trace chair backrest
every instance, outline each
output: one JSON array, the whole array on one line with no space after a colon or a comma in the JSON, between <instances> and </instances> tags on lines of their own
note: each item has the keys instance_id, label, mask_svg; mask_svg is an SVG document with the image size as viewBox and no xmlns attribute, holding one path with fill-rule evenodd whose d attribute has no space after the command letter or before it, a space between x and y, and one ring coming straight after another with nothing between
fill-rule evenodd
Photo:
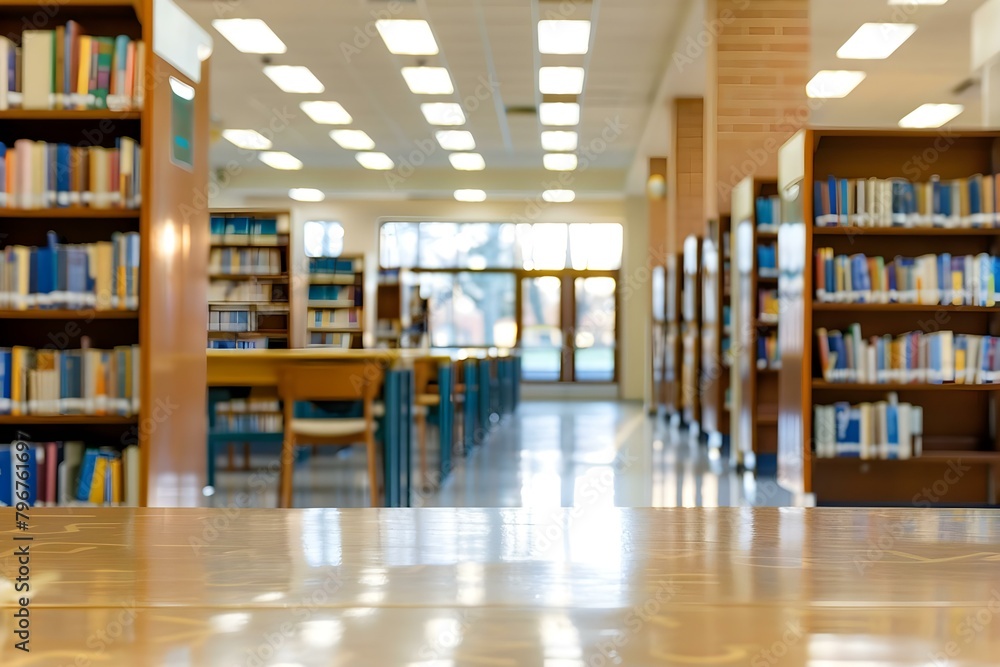
<instances>
[{"instance_id":1,"label":"chair backrest","mask_svg":"<svg viewBox=\"0 0 1000 667\"><path fill-rule=\"evenodd\" d=\"M416 395L436 393L438 389L432 389L431 385L436 384L438 379L438 366L439 362L435 359L418 359L414 361L414 390Z\"/></svg>"},{"instance_id":2,"label":"chair backrest","mask_svg":"<svg viewBox=\"0 0 1000 667\"><path fill-rule=\"evenodd\" d=\"M384 378L384 370L379 363L330 361L332 362L313 362L289 365L279 376L279 395L284 402L294 401L372 401L378 394Z\"/></svg>"}]
</instances>

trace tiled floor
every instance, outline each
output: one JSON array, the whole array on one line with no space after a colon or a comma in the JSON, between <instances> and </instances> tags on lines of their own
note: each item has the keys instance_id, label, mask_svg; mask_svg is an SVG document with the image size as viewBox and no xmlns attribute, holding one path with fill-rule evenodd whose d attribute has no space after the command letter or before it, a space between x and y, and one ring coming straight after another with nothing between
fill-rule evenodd
<instances>
[{"instance_id":1,"label":"tiled floor","mask_svg":"<svg viewBox=\"0 0 1000 667\"><path fill-rule=\"evenodd\" d=\"M458 507L705 507L747 505L791 505L793 499L770 479L757 479L731 471L726 463L711 459L705 447L647 414L638 403L566 401L552 402L523 402L516 413L499 424L484 445L476 448L468 459L462 460L440 490L416 493L415 506ZM295 469L295 507L367 507L366 475L363 447L336 452L324 450ZM253 455L249 472L220 472L212 505L274 507L276 498L275 454ZM429 432L429 442L434 443L436 432Z\"/></svg>"}]
</instances>

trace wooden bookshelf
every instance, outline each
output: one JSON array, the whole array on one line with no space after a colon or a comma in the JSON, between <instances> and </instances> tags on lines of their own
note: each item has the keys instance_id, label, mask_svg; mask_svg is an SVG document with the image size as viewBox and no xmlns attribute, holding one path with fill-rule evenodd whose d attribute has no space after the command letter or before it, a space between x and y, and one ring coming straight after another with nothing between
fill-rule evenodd
<instances>
[{"instance_id":1,"label":"wooden bookshelf","mask_svg":"<svg viewBox=\"0 0 1000 667\"><path fill-rule=\"evenodd\" d=\"M365 322L364 313L364 257L360 255L342 255L335 258L306 258L306 265L309 271L307 292L305 330L307 347L345 347L351 349L362 349L364 345ZM312 292L317 289L337 290L337 298L312 299ZM318 312L325 321L329 317L355 317L355 322L316 323L315 318ZM336 270L331 272L317 270L317 264L335 262ZM354 302L341 305L321 305L332 301L339 302ZM349 299L345 291L354 293Z\"/></svg>"},{"instance_id":2,"label":"wooden bookshelf","mask_svg":"<svg viewBox=\"0 0 1000 667\"><path fill-rule=\"evenodd\" d=\"M392 271L381 270L376 295L376 347L400 348L403 344L403 289L401 279L401 271L397 269Z\"/></svg>"},{"instance_id":3,"label":"wooden bookshelf","mask_svg":"<svg viewBox=\"0 0 1000 667\"><path fill-rule=\"evenodd\" d=\"M727 396L730 390L729 365L727 351L732 332L731 323L726 322L729 303L725 288L729 282L727 271L730 262L729 241L731 219L729 215L723 215L717 220L708 221L708 234L702 244L701 260L701 279L702 291L700 396L701 404L701 429L711 447L721 447L730 430Z\"/></svg>"},{"instance_id":4,"label":"wooden bookshelf","mask_svg":"<svg viewBox=\"0 0 1000 667\"><path fill-rule=\"evenodd\" d=\"M206 262L199 249L208 244L208 212L197 200L208 182L209 110L208 63L202 63L199 81L170 65L153 50L153 0L60 0L57 15L47 15L43 29L53 30L71 20L78 21L87 35L123 35L146 42L144 109L138 111L10 109L0 112L0 140L9 146L17 138L92 146L96 134L104 147L114 146L116 138L131 137L141 145L141 208L132 210L77 207L42 209L0 209L0 231L6 244L42 245L50 228L68 243L107 241L111 231L139 231L139 311L0 311L0 319L18 320L3 330L4 345L18 344L40 348L53 344L53 336L70 339L65 348L77 348L85 335L97 347L140 344L140 413L132 417L79 415L5 415L0 418L3 432L23 431L29 440L84 441L89 446L139 444L139 504L153 506L195 506L201 503L205 476L204 445L206 434L206 365L204 349ZM177 132L170 119L180 112L170 81L171 77L194 93L190 108L190 166L181 166L172 158ZM40 9L37 3L0 0L0 31L18 40L26 19ZM70 320L73 327L52 320Z\"/></svg>"},{"instance_id":5,"label":"wooden bookshelf","mask_svg":"<svg viewBox=\"0 0 1000 667\"><path fill-rule=\"evenodd\" d=\"M664 405L667 413L671 417L680 417L682 410L681 381L682 338L681 333L682 325L681 318L683 254L672 253L665 256L664 273L664 286L665 310L663 380Z\"/></svg>"},{"instance_id":6,"label":"wooden bookshelf","mask_svg":"<svg viewBox=\"0 0 1000 667\"><path fill-rule=\"evenodd\" d=\"M701 362L702 274L701 270L702 250L702 238L692 235L686 238L684 242L682 270L681 335L681 369L680 382L681 420L693 428L700 428L701 412L701 399L700 382Z\"/></svg>"},{"instance_id":7,"label":"wooden bookshelf","mask_svg":"<svg viewBox=\"0 0 1000 667\"><path fill-rule=\"evenodd\" d=\"M730 370L733 400L730 459L737 467L753 470L774 470L777 452L778 374L776 369L758 362L759 337L777 328L778 323L761 321L760 303L762 290L775 286L775 281L761 280L758 263L758 245L776 243L777 232L759 230L755 203L759 197L769 197L777 194L777 181L757 179L751 176L740 182L732 192L732 212L735 228L732 234L732 261L731 272L733 288L732 321L734 334L733 351L733 364Z\"/></svg>"},{"instance_id":8,"label":"wooden bookshelf","mask_svg":"<svg viewBox=\"0 0 1000 667\"><path fill-rule=\"evenodd\" d=\"M815 252L819 247L832 247L835 253L891 257L946 252L955 254L1000 253L1000 228L815 227L814 222L813 183L831 175L841 179L899 177L923 183L935 175L944 180L996 173L1000 133L991 131L845 130L806 129L793 136L780 150L779 189L782 199L780 299L782 304L780 339L782 366L779 382L779 410L778 474L780 483L793 492L812 493L819 504L913 504L924 488L952 477L948 466L958 461L970 467L939 500L941 504L997 504L996 490L1000 477L1000 441L995 423L1000 405L999 385L935 384L856 384L823 382L815 349L815 330L820 327L843 330L857 321L865 337L944 329L967 334L997 334L1000 330L1000 307L817 303L814 296ZM883 400L890 390L923 409L923 456L904 460L866 460L813 456L813 405ZM933 162L919 157L933 153Z\"/></svg>"},{"instance_id":9,"label":"wooden bookshelf","mask_svg":"<svg viewBox=\"0 0 1000 667\"><path fill-rule=\"evenodd\" d=\"M213 347L252 346L267 349L288 349L292 339L291 290L288 284L292 262L290 252L290 215L288 211L237 208L233 209L213 209L209 250L210 268L212 255L264 251L275 253L279 257L280 271L273 273L235 273L217 272L209 274L208 327L208 346ZM220 314L227 311L247 312L248 331L225 331L222 323L214 319L227 317ZM275 233L261 234L260 225L274 228ZM248 298L251 290L260 292L260 298ZM244 231L235 233L234 226ZM237 298L242 293L245 298Z\"/></svg>"}]
</instances>

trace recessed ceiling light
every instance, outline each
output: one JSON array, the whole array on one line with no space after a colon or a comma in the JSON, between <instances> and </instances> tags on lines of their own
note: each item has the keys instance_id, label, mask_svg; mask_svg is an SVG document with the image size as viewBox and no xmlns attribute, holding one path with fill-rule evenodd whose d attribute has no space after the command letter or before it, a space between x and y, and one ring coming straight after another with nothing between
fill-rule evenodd
<instances>
[{"instance_id":1,"label":"recessed ceiling light","mask_svg":"<svg viewBox=\"0 0 1000 667\"><path fill-rule=\"evenodd\" d=\"M319 202L324 200L325 196L323 192L317 189L309 188L294 188L289 190L289 197L296 201L307 202Z\"/></svg>"},{"instance_id":2,"label":"recessed ceiling light","mask_svg":"<svg viewBox=\"0 0 1000 667\"><path fill-rule=\"evenodd\" d=\"M236 19L216 19L212 21L212 26L238 50L244 53L263 54L284 54L287 50L286 46L262 19Z\"/></svg>"},{"instance_id":3,"label":"recessed ceiling light","mask_svg":"<svg viewBox=\"0 0 1000 667\"><path fill-rule=\"evenodd\" d=\"M899 126L905 128L934 128L939 127L954 119L964 111L964 106L959 104L923 104L899 121Z\"/></svg>"},{"instance_id":4,"label":"recessed ceiling light","mask_svg":"<svg viewBox=\"0 0 1000 667\"><path fill-rule=\"evenodd\" d=\"M589 46L591 25L589 20L539 20L538 27L539 53L544 54L571 55L587 54Z\"/></svg>"},{"instance_id":5,"label":"recessed ceiling light","mask_svg":"<svg viewBox=\"0 0 1000 667\"><path fill-rule=\"evenodd\" d=\"M303 163L298 159L287 152L279 151L265 151L258 155L260 161L275 169L286 170L299 170L303 168Z\"/></svg>"},{"instance_id":6,"label":"recessed ceiling light","mask_svg":"<svg viewBox=\"0 0 1000 667\"><path fill-rule=\"evenodd\" d=\"M471 132L464 130L442 130L435 133L436 138L443 149L451 151L470 151L475 149L475 141Z\"/></svg>"},{"instance_id":7,"label":"recessed ceiling light","mask_svg":"<svg viewBox=\"0 0 1000 667\"><path fill-rule=\"evenodd\" d=\"M241 129L226 129L221 133L224 138L240 148L251 150L266 150L272 147L271 141L255 130Z\"/></svg>"},{"instance_id":8,"label":"recessed ceiling light","mask_svg":"<svg viewBox=\"0 0 1000 667\"><path fill-rule=\"evenodd\" d=\"M410 90L415 94L451 94L455 91L447 69L442 67L403 67L402 74Z\"/></svg>"},{"instance_id":9,"label":"recessed ceiling light","mask_svg":"<svg viewBox=\"0 0 1000 667\"><path fill-rule=\"evenodd\" d=\"M549 151L571 151L576 150L578 143L578 134L574 131L543 131L541 134L541 143L544 150Z\"/></svg>"},{"instance_id":10,"label":"recessed ceiling light","mask_svg":"<svg viewBox=\"0 0 1000 667\"><path fill-rule=\"evenodd\" d=\"M453 153L449 155L449 159L452 165L456 170L471 171L477 171L485 169L485 162L482 156L478 153L460 152L462 153Z\"/></svg>"},{"instance_id":11,"label":"recessed ceiling light","mask_svg":"<svg viewBox=\"0 0 1000 667\"><path fill-rule=\"evenodd\" d=\"M365 131L357 130L334 130L330 132L330 137L339 145L343 148L349 150L370 150L375 148L375 143Z\"/></svg>"},{"instance_id":12,"label":"recessed ceiling light","mask_svg":"<svg viewBox=\"0 0 1000 667\"><path fill-rule=\"evenodd\" d=\"M387 47L391 53L401 55L436 55L439 51L429 24L424 20L397 20L385 19L376 21L376 27Z\"/></svg>"},{"instance_id":13,"label":"recessed ceiling light","mask_svg":"<svg viewBox=\"0 0 1000 667\"><path fill-rule=\"evenodd\" d=\"M580 119L580 105L577 103L541 103L539 107L539 115L541 124L551 126L570 126L578 124Z\"/></svg>"},{"instance_id":14,"label":"recessed ceiling light","mask_svg":"<svg viewBox=\"0 0 1000 667\"><path fill-rule=\"evenodd\" d=\"M481 202L486 199L486 195L485 191L477 189L461 189L454 192L454 196L457 201L466 202Z\"/></svg>"},{"instance_id":15,"label":"recessed ceiling light","mask_svg":"<svg viewBox=\"0 0 1000 667\"><path fill-rule=\"evenodd\" d=\"M340 103L332 101L308 101L300 103L300 109L304 112L315 122L319 124L344 125L349 124L353 121L352 117L343 107Z\"/></svg>"},{"instance_id":16,"label":"recessed ceiling light","mask_svg":"<svg viewBox=\"0 0 1000 667\"><path fill-rule=\"evenodd\" d=\"M543 156L543 164L545 169L553 171L571 171L577 168L578 163L578 159L576 155L571 153L550 153Z\"/></svg>"},{"instance_id":17,"label":"recessed ceiling light","mask_svg":"<svg viewBox=\"0 0 1000 667\"><path fill-rule=\"evenodd\" d=\"M899 23L865 23L837 50L837 57L843 59L886 59L907 40L916 30L916 25Z\"/></svg>"},{"instance_id":18,"label":"recessed ceiling light","mask_svg":"<svg viewBox=\"0 0 1000 667\"><path fill-rule=\"evenodd\" d=\"M356 159L364 168L372 170L391 170L394 166L394 162L385 153L379 152L360 152L355 155Z\"/></svg>"},{"instance_id":19,"label":"recessed ceiling light","mask_svg":"<svg viewBox=\"0 0 1000 667\"><path fill-rule=\"evenodd\" d=\"M842 98L849 94L865 78L866 74L860 71L828 70L821 70L806 85L807 96L811 98L821 98L825 99Z\"/></svg>"},{"instance_id":20,"label":"recessed ceiling light","mask_svg":"<svg viewBox=\"0 0 1000 667\"><path fill-rule=\"evenodd\" d=\"M573 190L559 189L555 189L551 190L547 190L542 193L542 197L544 201L552 203L568 203L574 201L575 197L575 193Z\"/></svg>"},{"instance_id":21,"label":"recessed ceiling light","mask_svg":"<svg viewBox=\"0 0 1000 667\"><path fill-rule=\"evenodd\" d=\"M422 103L421 110L428 123L433 125L452 126L463 125L466 121L466 117L460 104L456 103Z\"/></svg>"},{"instance_id":22,"label":"recessed ceiling light","mask_svg":"<svg viewBox=\"0 0 1000 667\"><path fill-rule=\"evenodd\" d=\"M539 72L539 84L540 92L544 94L568 94L577 95L582 93L584 81L584 69L580 67L540 67Z\"/></svg>"},{"instance_id":23,"label":"recessed ceiling light","mask_svg":"<svg viewBox=\"0 0 1000 667\"><path fill-rule=\"evenodd\" d=\"M322 93L325 89L323 85L306 66L286 66L264 66L264 72L282 91L290 93L309 94Z\"/></svg>"},{"instance_id":24,"label":"recessed ceiling light","mask_svg":"<svg viewBox=\"0 0 1000 667\"><path fill-rule=\"evenodd\" d=\"M935 6L939 6L947 3L948 0L889 0L888 5L916 5Z\"/></svg>"}]
</instances>

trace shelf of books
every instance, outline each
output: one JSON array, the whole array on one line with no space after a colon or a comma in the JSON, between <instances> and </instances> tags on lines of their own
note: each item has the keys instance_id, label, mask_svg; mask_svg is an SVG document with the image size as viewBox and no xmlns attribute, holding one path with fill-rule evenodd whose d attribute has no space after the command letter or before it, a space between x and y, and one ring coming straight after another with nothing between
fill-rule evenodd
<instances>
[{"instance_id":1,"label":"shelf of books","mask_svg":"<svg viewBox=\"0 0 1000 667\"><path fill-rule=\"evenodd\" d=\"M403 344L403 289L400 269L380 269L376 298L376 346L384 348L400 348Z\"/></svg>"},{"instance_id":2,"label":"shelf of books","mask_svg":"<svg viewBox=\"0 0 1000 667\"><path fill-rule=\"evenodd\" d=\"M308 347L336 347L348 349L359 349L363 347L364 320L364 301L363 278L364 256L343 255L335 258L308 258L309 278L306 327Z\"/></svg>"},{"instance_id":3,"label":"shelf of books","mask_svg":"<svg viewBox=\"0 0 1000 667\"><path fill-rule=\"evenodd\" d=\"M289 230L289 212L234 210L214 210L211 214L210 226L208 306L208 347L216 349L285 349L290 347Z\"/></svg>"},{"instance_id":4,"label":"shelf of books","mask_svg":"<svg viewBox=\"0 0 1000 667\"><path fill-rule=\"evenodd\" d=\"M680 418L682 410L681 391L682 327L681 318L683 254L671 253L665 257L664 268L664 296L665 300L664 315L663 401L668 416Z\"/></svg>"},{"instance_id":5,"label":"shelf of books","mask_svg":"<svg viewBox=\"0 0 1000 667\"><path fill-rule=\"evenodd\" d=\"M730 228L730 216L725 215L716 220L709 221L707 235L702 244L701 263L702 287L701 358L700 386L702 433L707 437L709 446L719 449L729 434L729 403L730 399L729 364L728 360L732 333L730 318L728 269L730 264L729 242Z\"/></svg>"},{"instance_id":6,"label":"shelf of books","mask_svg":"<svg viewBox=\"0 0 1000 667\"><path fill-rule=\"evenodd\" d=\"M651 280L652 278L650 347L651 357L651 397L650 412L655 415L666 403L666 391L664 371L666 352L666 323L665 266L657 265L652 267Z\"/></svg>"},{"instance_id":7,"label":"shelf of books","mask_svg":"<svg viewBox=\"0 0 1000 667\"><path fill-rule=\"evenodd\" d=\"M207 181L208 107L207 80L175 70L150 48L153 14L151 1L60 0L57 14L47 14L43 29L32 29L29 17L39 13L37 3L0 1L0 195L0 443L0 479L11 479L14 466L28 463L28 503L52 505L197 505L204 476L202 449L206 431L204 342L191 334L202 322L204 259L186 252L207 243L207 212L191 201ZM170 114L179 115L190 143L178 162ZM10 484L0 484L0 503L9 505L19 500Z\"/></svg>"},{"instance_id":8,"label":"shelf of books","mask_svg":"<svg viewBox=\"0 0 1000 667\"><path fill-rule=\"evenodd\" d=\"M680 397L682 423L694 428L700 428L701 412L701 364L702 274L701 270L702 248L702 239L693 235L685 239L683 249L682 269Z\"/></svg>"},{"instance_id":9,"label":"shelf of books","mask_svg":"<svg viewBox=\"0 0 1000 667\"><path fill-rule=\"evenodd\" d=\"M777 287L773 280L777 278L777 246L779 211L776 182L747 177L734 188L732 196L733 219L738 221L732 240L733 263L731 272L734 289L732 304L732 324L734 333L733 364L730 370L734 409L731 415L731 442L730 459L735 465L760 472L773 472L776 466L778 431L778 372L781 366L778 344L779 317Z\"/></svg>"},{"instance_id":10,"label":"shelf of books","mask_svg":"<svg viewBox=\"0 0 1000 667\"><path fill-rule=\"evenodd\" d=\"M812 494L822 504L995 504L1000 461L997 420L1000 401L1000 319L1000 242L998 132L817 130L800 131L781 149L779 174L782 215L780 230L781 371L780 375L779 480L792 490Z\"/></svg>"}]
</instances>

